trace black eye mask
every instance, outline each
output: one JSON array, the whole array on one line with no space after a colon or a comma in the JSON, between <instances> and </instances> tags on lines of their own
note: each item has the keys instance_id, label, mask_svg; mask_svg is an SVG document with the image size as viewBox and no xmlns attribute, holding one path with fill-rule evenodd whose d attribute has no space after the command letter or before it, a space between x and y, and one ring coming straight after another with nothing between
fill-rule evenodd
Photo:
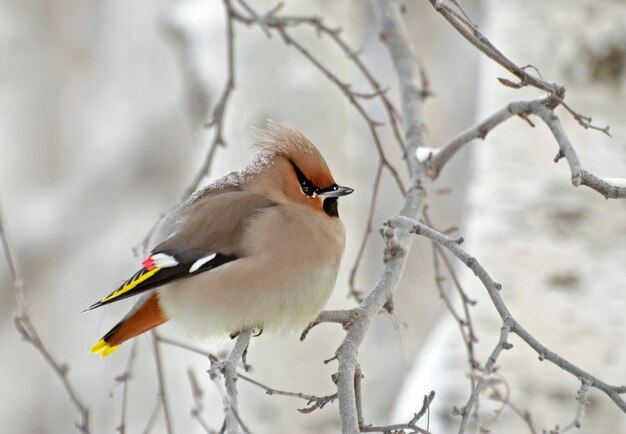
<instances>
[{"instance_id":1,"label":"black eye mask","mask_svg":"<svg viewBox=\"0 0 626 434\"><path fill-rule=\"evenodd\" d=\"M338 197L344 196L352 193L353 189L335 184L325 188L321 188L317 186L307 178L297 166L291 161L293 167L297 176L302 192L309 197L314 197L319 196L323 198L323 208L327 215L334 217L338 217L337 202Z\"/></svg>"},{"instance_id":2,"label":"black eye mask","mask_svg":"<svg viewBox=\"0 0 626 434\"><path fill-rule=\"evenodd\" d=\"M302 191L305 195L310 196L314 196L318 192L319 188L314 185L300 170L292 161L292 165L295 171Z\"/></svg>"}]
</instances>

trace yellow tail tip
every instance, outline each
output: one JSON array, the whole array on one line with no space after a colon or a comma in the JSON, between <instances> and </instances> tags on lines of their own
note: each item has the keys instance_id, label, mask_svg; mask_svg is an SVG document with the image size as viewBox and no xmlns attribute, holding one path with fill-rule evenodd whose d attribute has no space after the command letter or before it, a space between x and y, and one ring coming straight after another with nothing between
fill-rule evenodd
<instances>
[{"instance_id":1,"label":"yellow tail tip","mask_svg":"<svg viewBox=\"0 0 626 434\"><path fill-rule=\"evenodd\" d=\"M100 355L101 357L105 357L113 353L119 346L120 345L110 346L102 339L96 343L90 350L90 354L96 354L101 353Z\"/></svg>"},{"instance_id":2,"label":"yellow tail tip","mask_svg":"<svg viewBox=\"0 0 626 434\"><path fill-rule=\"evenodd\" d=\"M97 354L107 347L108 346L104 340L102 339L101 338L90 350L90 354Z\"/></svg>"}]
</instances>

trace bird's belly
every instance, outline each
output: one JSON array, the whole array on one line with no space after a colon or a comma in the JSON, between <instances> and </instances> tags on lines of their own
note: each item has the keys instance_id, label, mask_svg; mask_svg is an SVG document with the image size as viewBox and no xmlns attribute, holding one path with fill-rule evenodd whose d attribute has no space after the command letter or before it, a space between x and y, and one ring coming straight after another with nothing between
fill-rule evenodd
<instances>
[{"instance_id":1,"label":"bird's belly","mask_svg":"<svg viewBox=\"0 0 626 434\"><path fill-rule=\"evenodd\" d=\"M256 262L248 261L244 258L190 278L164 286L159 291L161 305L166 315L192 334L200 336L210 336L223 335L247 328L260 327L265 331L280 331L292 329L301 329L316 317L325 305L334 287L339 265L309 266L300 270L286 269L280 270L280 265L270 264L261 268Z\"/></svg>"}]
</instances>

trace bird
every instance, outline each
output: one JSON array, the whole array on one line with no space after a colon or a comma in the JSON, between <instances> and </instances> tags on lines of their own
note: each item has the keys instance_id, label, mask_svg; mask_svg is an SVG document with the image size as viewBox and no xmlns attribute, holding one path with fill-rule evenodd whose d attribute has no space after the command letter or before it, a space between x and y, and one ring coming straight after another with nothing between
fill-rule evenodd
<instances>
[{"instance_id":1,"label":"bird","mask_svg":"<svg viewBox=\"0 0 626 434\"><path fill-rule=\"evenodd\" d=\"M153 247L137 272L108 295L90 306L87 311L138 295L137 302L127 314L91 348L90 352L106 358L124 342L171 320L191 335L201 337L228 335L235 336L243 330L278 331L304 327L316 318L327 302L334 287L345 245L345 229L338 212L338 199L353 192L352 188L337 185L321 152L305 135L290 125L268 121L266 128L256 129L255 155L243 170L231 173L198 190L160 221L155 231Z\"/></svg>"}]
</instances>

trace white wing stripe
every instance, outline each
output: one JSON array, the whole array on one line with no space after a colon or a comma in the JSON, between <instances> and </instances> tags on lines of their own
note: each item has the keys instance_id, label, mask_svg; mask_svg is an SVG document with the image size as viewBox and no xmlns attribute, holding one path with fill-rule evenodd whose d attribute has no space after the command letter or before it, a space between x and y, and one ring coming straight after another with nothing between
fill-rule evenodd
<instances>
[{"instance_id":1,"label":"white wing stripe","mask_svg":"<svg viewBox=\"0 0 626 434\"><path fill-rule=\"evenodd\" d=\"M192 273L196 271L202 266L214 258L215 258L216 254L214 253L212 254L201 258L193 263L189 270L189 273Z\"/></svg>"},{"instance_id":2,"label":"white wing stripe","mask_svg":"<svg viewBox=\"0 0 626 434\"><path fill-rule=\"evenodd\" d=\"M177 260L173 256L162 253L158 253L151 256L151 258L155 266L159 268L168 268L177 266L179 264Z\"/></svg>"}]
</instances>

